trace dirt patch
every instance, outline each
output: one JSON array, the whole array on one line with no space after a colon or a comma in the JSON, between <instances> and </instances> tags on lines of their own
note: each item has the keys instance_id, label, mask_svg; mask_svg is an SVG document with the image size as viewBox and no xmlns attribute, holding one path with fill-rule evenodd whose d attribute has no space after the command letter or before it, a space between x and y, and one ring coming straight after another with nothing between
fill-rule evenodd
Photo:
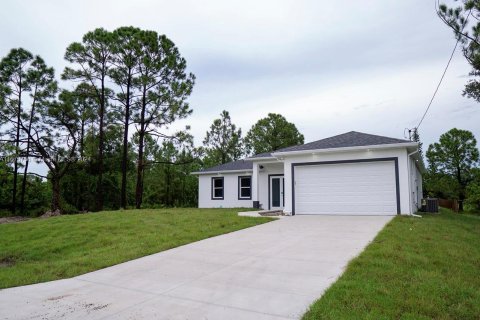
<instances>
[{"instance_id":1,"label":"dirt patch","mask_svg":"<svg viewBox=\"0 0 480 320\"><path fill-rule=\"evenodd\" d=\"M13 216L11 217L4 217L0 218L0 224L3 224L17 222L29 220L30 218L19 216Z\"/></svg>"},{"instance_id":2,"label":"dirt patch","mask_svg":"<svg viewBox=\"0 0 480 320\"><path fill-rule=\"evenodd\" d=\"M109 306L109 304L104 304L106 305L99 305L91 309L94 310L100 310Z\"/></svg>"},{"instance_id":3,"label":"dirt patch","mask_svg":"<svg viewBox=\"0 0 480 320\"><path fill-rule=\"evenodd\" d=\"M0 258L0 268L6 267L10 267L14 265L15 265L16 261L15 257L10 256L6 256L8 257Z\"/></svg>"},{"instance_id":4,"label":"dirt patch","mask_svg":"<svg viewBox=\"0 0 480 320\"><path fill-rule=\"evenodd\" d=\"M60 296L54 297L53 297L46 299L49 301L53 301L62 299L71 295L69 294Z\"/></svg>"}]
</instances>

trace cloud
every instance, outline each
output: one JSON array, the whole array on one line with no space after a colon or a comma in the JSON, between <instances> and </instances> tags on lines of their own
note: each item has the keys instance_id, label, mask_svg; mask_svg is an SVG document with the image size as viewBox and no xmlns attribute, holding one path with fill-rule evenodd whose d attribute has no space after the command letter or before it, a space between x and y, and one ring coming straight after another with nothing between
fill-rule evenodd
<instances>
[{"instance_id":1,"label":"cloud","mask_svg":"<svg viewBox=\"0 0 480 320\"><path fill-rule=\"evenodd\" d=\"M352 130L362 131L402 138L405 128L411 128L418 123L435 89L455 42L452 32L438 18L430 1L395 1L374 0L360 1L343 0L333 1L146 1L109 0L105 1L42 1L26 0L5 2L0 13L0 56L5 55L10 48L22 46L41 56L60 73L66 65L63 56L66 46L73 41L80 41L83 34L97 27L103 27L112 30L118 26L131 25L164 33L174 41L187 61L189 70L197 76L197 82L189 102L194 111L193 116L174 125L172 131L191 124L196 143L200 144L213 119L224 109L229 110L233 119L245 132L260 118L271 112L281 113L295 123L309 141ZM480 138L480 115L475 108L477 104L461 95L470 69L459 49L455 56L434 102L420 129L420 133L425 145L437 140L441 133L455 127L471 130Z\"/></svg>"},{"instance_id":2,"label":"cloud","mask_svg":"<svg viewBox=\"0 0 480 320\"><path fill-rule=\"evenodd\" d=\"M476 105L468 104L460 107L454 108L455 109L451 110L451 113L463 113L468 112L466 113L473 112L480 112L480 106Z\"/></svg>"}]
</instances>

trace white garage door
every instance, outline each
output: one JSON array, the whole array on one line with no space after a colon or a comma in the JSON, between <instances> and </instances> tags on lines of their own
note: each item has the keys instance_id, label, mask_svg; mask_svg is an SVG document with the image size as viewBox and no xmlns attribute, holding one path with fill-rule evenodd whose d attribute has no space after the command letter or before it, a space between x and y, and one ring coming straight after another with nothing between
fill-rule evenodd
<instances>
[{"instance_id":1,"label":"white garage door","mask_svg":"<svg viewBox=\"0 0 480 320\"><path fill-rule=\"evenodd\" d=\"M336 164L309 165L295 166L295 214L335 214L384 215L397 214L395 164L393 160L377 162L363 162Z\"/></svg>"}]
</instances>

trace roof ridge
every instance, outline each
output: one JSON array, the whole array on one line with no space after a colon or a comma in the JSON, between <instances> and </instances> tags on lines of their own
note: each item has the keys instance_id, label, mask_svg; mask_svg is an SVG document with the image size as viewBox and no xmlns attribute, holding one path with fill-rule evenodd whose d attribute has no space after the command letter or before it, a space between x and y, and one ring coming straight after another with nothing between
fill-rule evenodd
<instances>
[{"instance_id":1,"label":"roof ridge","mask_svg":"<svg viewBox=\"0 0 480 320\"><path fill-rule=\"evenodd\" d=\"M373 145L387 144L398 143L406 143L411 141L402 139L378 135L356 131L351 131L343 133L321 139L309 142L302 145L297 145L284 148L280 149L274 152L281 152L297 150L313 150L308 148L311 146L318 146L317 149L333 148L337 148L351 146L360 146L369 145L369 141ZM353 137L354 134L358 137ZM360 141L364 140L364 142Z\"/></svg>"},{"instance_id":2,"label":"roof ridge","mask_svg":"<svg viewBox=\"0 0 480 320\"><path fill-rule=\"evenodd\" d=\"M386 138L398 140L408 142L412 142L409 140L403 139L392 137L379 135L377 134L367 133L356 131L350 131L353 132L365 135L373 136L382 138Z\"/></svg>"}]
</instances>

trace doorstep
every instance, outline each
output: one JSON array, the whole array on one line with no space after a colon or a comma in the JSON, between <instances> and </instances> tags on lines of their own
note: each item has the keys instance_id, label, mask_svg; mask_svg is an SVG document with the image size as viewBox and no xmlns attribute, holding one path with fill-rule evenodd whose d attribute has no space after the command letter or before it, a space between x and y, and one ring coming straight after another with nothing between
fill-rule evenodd
<instances>
[{"instance_id":1,"label":"doorstep","mask_svg":"<svg viewBox=\"0 0 480 320\"><path fill-rule=\"evenodd\" d=\"M259 211L255 211L239 212L238 214L239 216L258 217L268 217L283 218L288 216L281 210L261 210Z\"/></svg>"}]
</instances>

